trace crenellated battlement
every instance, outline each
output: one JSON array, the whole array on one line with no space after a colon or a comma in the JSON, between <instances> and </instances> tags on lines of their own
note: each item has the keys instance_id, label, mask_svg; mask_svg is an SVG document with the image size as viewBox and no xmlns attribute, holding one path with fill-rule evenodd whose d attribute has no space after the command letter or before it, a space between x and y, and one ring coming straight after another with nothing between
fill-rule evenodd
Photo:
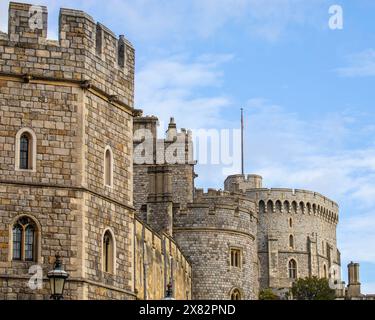
<instances>
[{"instance_id":1,"label":"crenellated battlement","mask_svg":"<svg viewBox=\"0 0 375 320\"><path fill-rule=\"evenodd\" d=\"M334 223L338 223L339 215L339 207L337 203L316 192L301 189L273 188L269 189L265 188L257 189L248 189L246 195L257 203L259 213L299 213L319 216L328 221Z\"/></svg>"},{"instance_id":2,"label":"crenellated battlement","mask_svg":"<svg viewBox=\"0 0 375 320\"><path fill-rule=\"evenodd\" d=\"M281 188L261 188L257 189L251 189L247 190L247 193L257 193L261 198L263 194L271 196L277 194L282 194L286 198L291 198L295 197L297 201L297 199L303 199L314 200L317 202L324 204L328 207L338 210L339 208L338 204L328 198L317 192L306 190L301 189Z\"/></svg>"},{"instance_id":3,"label":"crenellated battlement","mask_svg":"<svg viewBox=\"0 0 375 320\"><path fill-rule=\"evenodd\" d=\"M211 188L208 189L207 192L204 192L204 189L200 189L199 188L195 189L195 198L200 199L204 197L208 198L211 197L219 197L230 196L235 194L234 192L224 191L220 189L219 190Z\"/></svg>"},{"instance_id":4,"label":"crenellated battlement","mask_svg":"<svg viewBox=\"0 0 375 320\"><path fill-rule=\"evenodd\" d=\"M8 29L8 34L1 32L2 39L16 43L23 43L29 45L58 45L63 48L82 49L95 52L108 62L116 62L123 67L126 61L126 47L133 48L132 44L122 35L118 38L113 32L104 25L94 20L91 16L83 11L64 8L60 8L59 20L58 41L47 40L48 27L47 23L48 19L48 11L46 6L39 6L23 3L9 2Z\"/></svg>"},{"instance_id":5,"label":"crenellated battlement","mask_svg":"<svg viewBox=\"0 0 375 320\"><path fill-rule=\"evenodd\" d=\"M257 216L255 203L249 199L242 193L228 192L229 191L218 190L210 188L205 193L203 189L195 189L194 196L194 201L187 204L187 209L198 208L204 208L209 209L210 214L216 214L213 212L217 209L225 209L232 210L236 215L240 212L256 217ZM184 214L183 209L181 214Z\"/></svg>"},{"instance_id":6,"label":"crenellated battlement","mask_svg":"<svg viewBox=\"0 0 375 320\"><path fill-rule=\"evenodd\" d=\"M187 240L193 242L188 246L189 250L193 250L192 256L195 256L196 250L200 250L200 246L205 247L210 244L214 243L221 247L226 254L231 246L238 248L242 248L244 252L248 249L256 253L256 247L258 223L258 217L255 203L249 199L242 193L233 193L220 190L209 189L205 193L203 189L196 189L193 202L187 204L186 206L175 211L173 217L173 228L175 236L180 239L182 244ZM251 254L248 252L244 254L244 259L249 258ZM202 259L198 255L196 259Z\"/></svg>"},{"instance_id":7,"label":"crenellated battlement","mask_svg":"<svg viewBox=\"0 0 375 320\"><path fill-rule=\"evenodd\" d=\"M225 190L239 192L246 192L246 190L256 188L262 188L262 177L258 175L252 174L248 174L250 175L234 175L228 176L224 183L224 186Z\"/></svg>"},{"instance_id":8,"label":"crenellated battlement","mask_svg":"<svg viewBox=\"0 0 375 320\"><path fill-rule=\"evenodd\" d=\"M83 11L60 8L58 37L57 41L47 39L47 28L48 14L47 7L21 3L10 2L9 6L8 27L8 33L0 33L0 60L5 62L0 64L0 73L14 76L21 75L27 75L31 77L43 77L53 80L87 81L87 87L94 86L99 88L104 94L108 95L132 108L133 104L135 51L131 43L122 34L118 37L110 30L100 23L96 23L92 17Z\"/></svg>"},{"instance_id":9,"label":"crenellated battlement","mask_svg":"<svg viewBox=\"0 0 375 320\"><path fill-rule=\"evenodd\" d=\"M192 131L182 128L178 131L174 118L171 118L164 138L157 138L157 129L159 125L159 121L157 117L153 116L143 116L141 112L140 116L134 118L134 124L133 128L134 134L133 140L134 148L134 154L135 164L145 164L194 165L197 163L193 159L193 150Z\"/></svg>"}]
</instances>

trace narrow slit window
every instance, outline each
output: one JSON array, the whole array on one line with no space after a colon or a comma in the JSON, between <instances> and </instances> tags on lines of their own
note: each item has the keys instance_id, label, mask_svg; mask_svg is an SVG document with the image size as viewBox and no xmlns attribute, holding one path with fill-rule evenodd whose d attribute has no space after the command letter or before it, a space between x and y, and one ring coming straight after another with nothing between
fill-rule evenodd
<instances>
[{"instance_id":1,"label":"narrow slit window","mask_svg":"<svg viewBox=\"0 0 375 320\"><path fill-rule=\"evenodd\" d=\"M289 246L290 248L294 248L294 239L293 235L290 235L289 238Z\"/></svg>"},{"instance_id":2,"label":"narrow slit window","mask_svg":"<svg viewBox=\"0 0 375 320\"><path fill-rule=\"evenodd\" d=\"M26 227L25 232L25 260L28 261L33 261L34 257L34 240L35 236L34 227L31 225L30 225Z\"/></svg>"},{"instance_id":3,"label":"narrow slit window","mask_svg":"<svg viewBox=\"0 0 375 320\"><path fill-rule=\"evenodd\" d=\"M103 238L103 271L106 273L113 273L114 269L114 257L113 253L114 247L113 249L114 244L112 236L110 232L108 231L107 230Z\"/></svg>"},{"instance_id":4,"label":"narrow slit window","mask_svg":"<svg viewBox=\"0 0 375 320\"><path fill-rule=\"evenodd\" d=\"M104 169L104 181L106 186L112 186L113 176L113 161L112 152L109 148L105 150Z\"/></svg>"},{"instance_id":5,"label":"narrow slit window","mask_svg":"<svg viewBox=\"0 0 375 320\"><path fill-rule=\"evenodd\" d=\"M22 135L20 139L20 169L26 170L31 169L30 166L30 149L31 141L30 136L26 133Z\"/></svg>"},{"instance_id":6,"label":"narrow slit window","mask_svg":"<svg viewBox=\"0 0 375 320\"><path fill-rule=\"evenodd\" d=\"M23 229L21 225L17 224L16 224L13 229L13 260L21 260L22 258L22 237Z\"/></svg>"}]
</instances>

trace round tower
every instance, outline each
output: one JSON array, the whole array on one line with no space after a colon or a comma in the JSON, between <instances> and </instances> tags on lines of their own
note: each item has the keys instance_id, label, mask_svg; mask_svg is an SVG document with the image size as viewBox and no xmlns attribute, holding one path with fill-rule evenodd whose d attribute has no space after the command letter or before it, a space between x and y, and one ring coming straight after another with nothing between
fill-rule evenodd
<instances>
[{"instance_id":1,"label":"round tower","mask_svg":"<svg viewBox=\"0 0 375 320\"><path fill-rule=\"evenodd\" d=\"M246 190L247 198L255 201L259 218L258 233L258 250L260 265L260 284L261 288L285 289L291 287L295 279L314 276L327 279L332 277L340 283L340 253L337 248L336 237L336 229L338 221L338 204L318 193L304 190L282 189L269 189L255 188Z\"/></svg>"},{"instance_id":2,"label":"round tower","mask_svg":"<svg viewBox=\"0 0 375 320\"><path fill-rule=\"evenodd\" d=\"M262 188L262 177L259 175L254 174L250 174L248 175L234 175L228 176L224 183L224 187L226 191L235 192L245 192L249 189Z\"/></svg>"},{"instance_id":3,"label":"round tower","mask_svg":"<svg viewBox=\"0 0 375 320\"><path fill-rule=\"evenodd\" d=\"M194 202L187 205L186 209L174 214L174 236L183 253L192 264L192 298L201 300L212 299L258 299L258 270L257 247L257 217L255 204L240 193L232 193L210 189L205 193L199 188L195 193Z\"/></svg>"}]
</instances>

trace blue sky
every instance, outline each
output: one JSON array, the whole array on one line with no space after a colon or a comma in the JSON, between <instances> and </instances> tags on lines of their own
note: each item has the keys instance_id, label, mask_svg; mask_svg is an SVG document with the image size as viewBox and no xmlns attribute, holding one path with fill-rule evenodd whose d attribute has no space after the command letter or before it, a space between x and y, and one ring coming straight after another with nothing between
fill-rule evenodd
<instances>
[{"instance_id":1,"label":"blue sky","mask_svg":"<svg viewBox=\"0 0 375 320\"><path fill-rule=\"evenodd\" d=\"M189 128L238 128L239 107L244 106L246 115L246 172L262 174L266 187L285 187L309 189L325 194L340 204L340 223L338 229L338 244L342 252L344 279L346 281L346 264L353 260L361 263L361 277L364 293L375 293L375 144L375 24L374 20L375 0L210 0L170 1L164 0L50 1L39 0L28 2L49 5L49 37L57 38L58 7L83 9L118 34L124 34L135 45L137 53L136 106L165 120L174 115L179 126ZM224 179L217 167L201 165L196 169L200 177L196 182L199 187L221 187ZM336 4L344 9L344 30L332 30L328 27L329 7ZM6 31L6 20L8 1L0 1L0 29Z\"/></svg>"}]
</instances>

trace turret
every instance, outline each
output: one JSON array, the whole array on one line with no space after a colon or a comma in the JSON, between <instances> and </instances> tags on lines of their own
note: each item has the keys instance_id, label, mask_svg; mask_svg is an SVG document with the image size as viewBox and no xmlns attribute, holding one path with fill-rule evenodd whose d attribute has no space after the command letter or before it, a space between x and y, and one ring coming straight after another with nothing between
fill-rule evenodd
<instances>
[{"instance_id":1,"label":"turret","mask_svg":"<svg viewBox=\"0 0 375 320\"><path fill-rule=\"evenodd\" d=\"M359 298L361 295L361 285L359 277L359 269L360 265L357 263L351 262L348 266L348 286L347 297L351 299L354 298Z\"/></svg>"},{"instance_id":2,"label":"turret","mask_svg":"<svg viewBox=\"0 0 375 320\"><path fill-rule=\"evenodd\" d=\"M225 181L224 186L226 191L235 192L245 192L250 189L255 189L262 188L262 177L258 175L252 174L246 176L244 175L233 175L228 177Z\"/></svg>"},{"instance_id":3,"label":"turret","mask_svg":"<svg viewBox=\"0 0 375 320\"><path fill-rule=\"evenodd\" d=\"M178 209L186 206L186 204L193 201L195 175L194 170L195 161L192 161L193 156L192 135L190 131L183 129L179 132L173 117L171 118L164 139L159 139L157 136L158 118L151 116L139 116L134 119L134 201L135 207L141 218L151 224L155 224L154 227L160 231L171 233L171 227L172 207ZM163 189L161 180L168 184L168 187ZM164 227L157 228L158 221ZM153 184L157 181L157 185Z\"/></svg>"}]
</instances>

